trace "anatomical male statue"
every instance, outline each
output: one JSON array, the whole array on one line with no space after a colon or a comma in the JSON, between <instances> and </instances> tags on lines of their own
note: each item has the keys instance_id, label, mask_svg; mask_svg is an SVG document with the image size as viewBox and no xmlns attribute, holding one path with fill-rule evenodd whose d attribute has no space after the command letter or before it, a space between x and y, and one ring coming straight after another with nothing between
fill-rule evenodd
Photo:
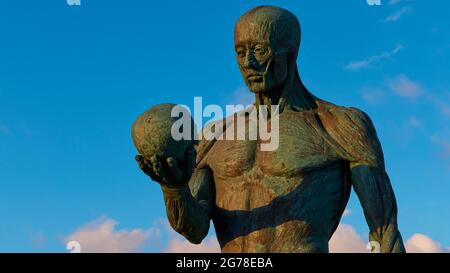
<instances>
[{"instance_id":1,"label":"anatomical male statue","mask_svg":"<svg viewBox=\"0 0 450 273\"><path fill-rule=\"evenodd\" d=\"M271 6L258 6L241 16L235 25L234 44L238 64L247 87L255 96L255 107L279 105L279 147L272 151L260 150L261 141L248 139L240 140L202 140L178 150L179 157L157 154L136 156L139 167L153 180L160 184L164 198L168 219L173 228L194 244L199 244L207 234L212 220L222 252L329 252L328 243L339 223L353 188L359 198L370 230L369 241L379 243L381 252L405 252L404 247L397 223L397 205L388 175L386 174L382 149L372 122L365 113L355 108L338 106L315 97L306 88L300 79L296 63L300 45L301 31L299 22L295 15L284 9Z\"/></svg>"}]
</instances>

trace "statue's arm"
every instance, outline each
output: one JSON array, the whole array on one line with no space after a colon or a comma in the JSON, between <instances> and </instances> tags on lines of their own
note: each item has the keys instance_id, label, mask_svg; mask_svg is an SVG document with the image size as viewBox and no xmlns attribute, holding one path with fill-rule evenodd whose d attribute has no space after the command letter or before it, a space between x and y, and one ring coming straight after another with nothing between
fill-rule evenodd
<instances>
[{"instance_id":1,"label":"statue's arm","mask_svg":"<svg viewBox=\"0 0 450 273\"><path fill-rule=\"evenodd\" d=\"M399 252L405 252L401 235L398 229L397 220L397 206L393 190L388 176L384 170L369 165L353 163L351 169L352 181L354 189L357 194L363 208L366 219L370 229L369 240L380 243L380 251L384 253Z\"/></svg>"},{"instance_id":2,"label":"statue's arm","mask_svg":"<svg viewBox=\"0 0 450 273\"><path fill-rule=\"evenodd\" d=\"M208 233L212 211L215 203L215 191L214 180L212 170L201 160L206 158L205 155L211 146L209 142L204 141L197 147L199 151L194 151L194 148L187 149L184 162L181 166L175 158L160 158L156 156L148 159L140 155L136 155L136 160L141 170L160 185L163 193L167 216L171 226L179 233L193 243L199 244ZM193 171L191 167L196 166Z\"/></svg>"},{"instance_id":3,"label":"statue's arm","mask_svg":"<svg viewBox=\"0 0 450 273\"><path fill-rule=\"evenodd\" d=\"M397 208L396 199L388 176L385 170L383 152L374 127L370 119L366 114L359 110L354 108L348 108L344 111L337 111L334 116L338 121L338 126L334 126L332 132L336 140L343 149L344 157L350 162L351 180L354 189L361 203L370 231L369 237L370 241L375 241L379 243L381 252L404 252L405 250L400 232L399 233L397 222Z\"/></svg>"},{"instance_id":4,"label":"statue's arm","mask_svg":"<svg viewBox=\"0 0 450 273\"><path fill-rule=\"evenodd\" d=\"M212 210L214 206L215 196L214 184L212 172L208 167L194 171L189 183L179 188L165 185L161 185L168 219L173 229L185 237L192 243L199 244L207 234L209 229Z\"/></svg>"},{"instance_id":5,"label":"statue's arm","mask_svg":"<svg viewBox=\"0 0 450 273\"><path fill-rule=\"evenodd\" d=\"M397 218L397 208L396 199L388 176L385 170L383 152L374 127L369 117L364 113L354 108L350 116L356 130L353 140L353 155L350 162L351 174L351 180L355 191L361 203L370 231L369 240L380 243L380 251L384 253L399 252L405 252L401 235L398 229Z\"/></svg>"}]
</instances>

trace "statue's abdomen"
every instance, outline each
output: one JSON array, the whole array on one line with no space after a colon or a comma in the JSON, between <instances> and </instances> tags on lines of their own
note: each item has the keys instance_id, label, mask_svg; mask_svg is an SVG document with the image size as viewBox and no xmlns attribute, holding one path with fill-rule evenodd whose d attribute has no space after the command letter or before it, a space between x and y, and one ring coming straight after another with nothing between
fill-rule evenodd
<instances>
[{"instance_id":1,"label":"statue's abdomen","mask_svg":"<svg viewBox=\"0 0 450 273\"><path fill-rule=\"evenodd\" d=\"M258 174L251 172L232 181L216 181L216 206L213 213L213 219L219 241L224 251L253 252L308 252L327 251L327 241L336 227L347 202L350 188L347 176L348 168L344 162L336 162L318 171L309 173L303 176L296 176L288 178L265 176L261 176L257 179Z\"/></svg>"}]
</instances>

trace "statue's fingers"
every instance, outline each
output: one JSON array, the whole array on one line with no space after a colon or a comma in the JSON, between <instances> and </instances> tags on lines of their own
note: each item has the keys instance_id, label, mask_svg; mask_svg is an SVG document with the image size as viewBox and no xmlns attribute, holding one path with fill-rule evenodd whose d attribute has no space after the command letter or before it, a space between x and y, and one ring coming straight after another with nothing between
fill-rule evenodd
<instances>
[{"instance_id":1,"label":"statue's fingers","mask_svg":"<svg viewBox=\"0 0 450 273\"><path fill-rule=\"evenodd\" d=\"M162 166L161 161L161 159L155 155L150 160L153 167L153 171L159 176L166 179L166 180L171 178L170 173L168 173L166 169ZM166 182L168 182L167 180Z\"/></svg>"},{"instance_id":2,"label":"statue's fingers","mask_svg":"<svg viewBox=\"0 0 450 273\"><path fill-rule=\"evenodd\" d=\"M161 169L160 162L159 162L157 157L155 156L157 155L155 155L150 158L150 162L154 172L158 175L161 175L160 170L161 172Z\"/></svg>"},{"instance_id":3,"label":"statue's fingers","mask_svg":"<svg viewBox=\"0 0 450 273\"><path fill-rule=\"evenodd\" d=\"M153 164L153 163L157 163L158 159L159 158L155 155L154 155L148 159L149 162Z\"/></svg>"},{"instance_id":4,"label":"statue's fingers","mask_svg":"<svg viewBox=\"0 0 450 273\"><path fill-rule=\"evenodd\" d=\"M152 165L153 160L152 159L148 159L144 157L143 156L143 160L144 164L150 167L152 167L153 163Z\"/></svg>"},{"instance_id":5,"label":"statue's fingers","mask_svg":"<svg viewBox=\"0 0 450 273\"><path fill-rule=\"evenodd\" d=\"M149 160L148 158L148 162L150 166L154 169L155 172L156 170L157 165L158 167L159 161L156 155L153 155Z\"/></svg>"},{"instance_id":6,"label":"statue's fingers","mask_svg":"<svg viewBox=\"0 0 450 273\"><path fill-rule=\"evenodd\" d=\"M166 159L167 163L167 164L174 177L178 180L182 179L183 174L179 167L178 169L177 161L175 158L171 157L170 157Z\"/></svg>"},{"instance_id":7,"label":"statue's fingers","mask_svg":"<svg viewBox=\"0 0 450 273\"><path fill-rule=\"evenodd\" d=\"M144 171L145 172L148 167L143 156L139 155L137 155L136 154L135 159L140 169Z\"/></svg>"},{"instance_id":8,"label":"statue's fingers","mask_svg":"<svg viewBox=\"0 0 450 273\"><path fill-rule=\"evenodd\" d=\"M161 183L162 181L154 171L152 166L149 161L145 159L146 158L140 155L137 155L136 154L135 159L137 162L140 169L154 181Z\"/></svg>"},{"instance_id":9,"label":"statue's fingers","mask_svg":"<svg viewBox=\"0 0 450 273\"><path fill-rule=\"evenodd\" d=\"M146 168L145 167L144 157L140 155L136 155L135 157L135 161L137 162L139 167L142 169Z\"/></svg>"}]
</instances>

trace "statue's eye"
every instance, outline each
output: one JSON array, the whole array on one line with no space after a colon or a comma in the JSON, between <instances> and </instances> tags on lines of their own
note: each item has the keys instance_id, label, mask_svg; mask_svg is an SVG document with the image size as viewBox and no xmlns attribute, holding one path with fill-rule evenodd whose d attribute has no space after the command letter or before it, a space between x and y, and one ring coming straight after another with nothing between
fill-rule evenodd
<instances>
[{"instance_id":1,"label":"statue's eye","mask_svg":"<svg viewBox=\"0 0 450 273\"><path fill-rule=\"evenodd\" d=\"M236 52L239 58L240 57L245 57L246 53L245 49L238 49Z\"/></svg>"},{"instance_id":2,"label":"statue's eye","mask_svg":"<svg viewBox=\"0 0 450 273\"><path fill-rule=\"evenodd\" d=\"M263 55L267 52L267 49L261 46L256 46L258 47L255 47L254 51L256 54Z\"/></svg>"}]
</instances>

